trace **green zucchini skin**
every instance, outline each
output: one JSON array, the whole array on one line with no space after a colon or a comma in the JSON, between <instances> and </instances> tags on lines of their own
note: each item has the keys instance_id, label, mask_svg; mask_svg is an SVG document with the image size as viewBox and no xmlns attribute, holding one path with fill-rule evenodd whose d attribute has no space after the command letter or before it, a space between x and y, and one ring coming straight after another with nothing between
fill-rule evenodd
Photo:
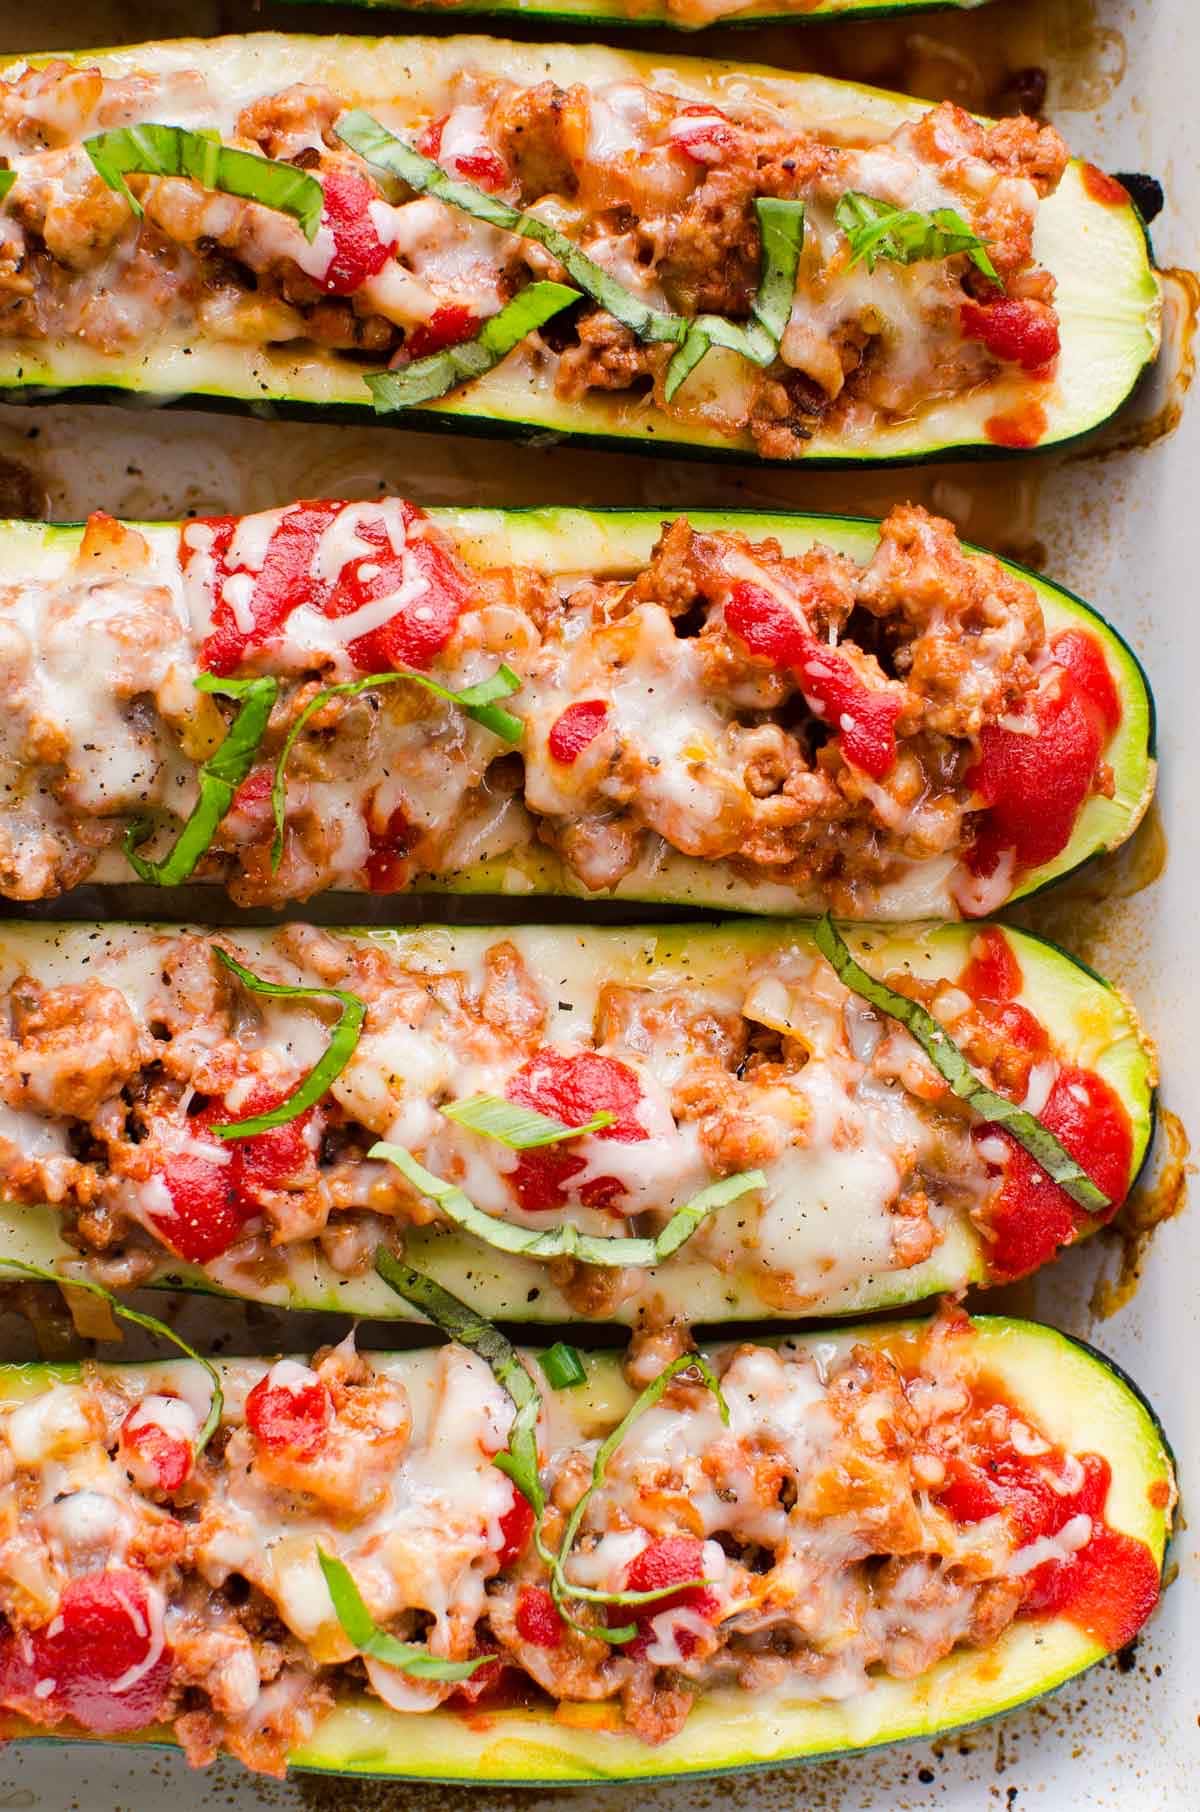
<instances>
[{"instance_id":1,"label":"green zucchini skin","mask_svg":"<svg viewBox=\"0 0 1200 1812\"><path fill-rule=\"evenodd\" d=\"M1062 1617L1015 1622L989 1650L957 1652L914 1681L876 1681L869 1697L843 1704L767 1702L765 1709L735 1690L701 1696L679 1736L654 1749L597 1722L570 1726L542 1711L503 1711L469 1719L444 1710L412 1715L394 1713L375 1700L339 1703L291 1760L292 1768L332 1775L526 1787L609 1781L660 1781L847 1757L901 1743L947 1736L1031 1703L1083 1674L1106 1656L1103 1647ZM1097 1350L1050 1327L998 1317L973 1317L971 1333L987 1371L1051 1439L1076 1452L1097 1452L1109 1461L1113 1480L1107 1515L1115 1528L1146 1543L1162 1567L1170 1539L1173 1455L1154 1409L1124 1372ZM611 1353L587 1353L588 1384L571 1394L584 1430L602 1432L612 1425L616 1361ZM79 1372L74 1365L0 1366L0 1395L28 1397ZM876 1324L803 1336L849 1345L897 1335L905 1324ZM0 1713L0 1728L9 1739L48 1742L97 1740L49 1735ZM126 1740L173 1746L161 1730Z\"/></svg>"},{"instance_id":2,"label":"green zucchini skin","mask_svg":"<svg viewBox=\"0 0 1200 1812\"><path fill-rule=\"evenodd\" d=\"M1113 798L1092 797L1081 812L1067 845L1053 861L1022 873L1009 903L1032 895L1129 840L1153 798L1156 776L1156 707L1150 683L1137 655L1117 630L1076 594L1013 561L1001 563L1033 586L1050 634L1073 625L1086 629L1100 640L1122 702L1122 722L1104 754L1115 774ZM434 508L428 512L469 563L482 567L525 563L553 575L591 570L599 577L620 577L646 564L664 523L679 510L579 509L555 506L508 509ZM729 866L670 854L646 871L635 871L604 896L590 894L551 850L539 845L441 877L421 877L420 892L472 895L568 896L778 916L822 911L822 897L736 874ZM751 539L776 538L787 554L800 554L818 542L861 563L869 562L879 540L879 521L855 516L795 514L775 511L686 511L692 526L703 531L735 530ZM82 536L82 525L0 521L0 578L53 577L67 567ZM139 523L134 526L157 547L176 547L180 524ZM946 909L902 902L877 917L933 917ZM97 880L126 879L127 866L118 858L112 871L100 871Z\"/></svg>"},{"instance_id":3,"label":"green zucchini skin","mask_svg":"<svg viewBox=\"0 0 1200 1812\"><path fill-rule=\"evenodd\" d=\"M1031 934L1003 927L1024 974L1023 1000L1048 1027L1056 1047L1100 1074L1125 1105L1133 1135L1131 1186L1149 1151L1155 1124L1154 1060L1130 1005L1118 992L1057 947ZM586 928L587 956L607 978L648 975L686 986L750 971L770 952L811 937L811 923L738 920L703 927L684 925L628 929ZM571 1304L538 1260L503 1253L456 1229L425 1227L406 1232L407 1260L492 1318L520 1324L563 1323L577 1318ZM415 1313L373 1273L347 1278L299 1247L289 1255L289 1271L268 1283L251 1276L221 1277L165 1254L148 1287L231 1295L287 1308L411 1320ZM983 1246L973 1228L960 1217L948 1225L944 1242L920 1266L876 1273L865 1263L860 1277L834 1283L800 1312L808 1318L842 1317L910 1305L988 1278ZM684 1247L615 1308L610 1319L631 1324L650 1301L665 1301L696 1324L796 1318L797 1310L767 1303L749 1267L722 1273ZM880 974L904 968L928 978L961 974L977 925L868 929L847 937ZM50 1268L78 1255L61 1238L59 1214L51 1207L8 1203L2 1211L8 1256ZM0 925L0 972L39 974L39 959L54 951L57 975L71 974L69 937L88 933L44 923ZM468 963L497 933L488 927L339 932L380 942L401 954L434 938L449 964ZM535 971L548 973L582 941L577 928L504 927ZM265 933L237 931L240 958L253 968ZM101 976L99 965L79 974Z\"/></svg>"},{"instance_id":4,"label":"green zucchini skin","mask_svg":"<svg viewBox=\"0 0 1200 1812\"><path fill-rule=\"evenodd\" d=\"M784 0L748 0L743 12L703 22L682 20L658 0L647 0L646 5L620 0L439 0L352 0L352 4L369 11L408 12L445 19L468 17L529 18L570 27L596 26L607 27L672 29L687 33L708 29L750 28L776 24L797 25L851 21L862 22L888 18L919 19L931 14L970 10L989 4L991 0L819 0L815 3L789 7ZM300 0L305 5L337 4L337 0Z\"/></svg>"},{"instance_id":5,"label":"green zucchini skin","mask_svg":"<svg viewBox=\"0 0 1200 1812\"><path fill-rule=\"evenodd\" d=\"M927 110L924 103L854 84L714 59L657 56L599 45L525 45L484 38L368 38L262 35L74 53L74 60L114 73L179 66L184 58L205 70L218 93L223 79L246 81L247 70L269 71L272 86L313 79L334 86L350 105L380 106L391 96L424 101L434 110L452 72L468 62L528 81L662 81L701 102L749 89L801 125L845 134L847 118L862 139L880 138ZM1070 443L1093 432L1121 406L1159 350L1162 298L1143 227L1133 205L1111 206L1087 191L1083 164L1070 164L1057 194L1040 205L1038 255L1057 280L1062 352L1055 394L1046 402L1047 428L1035 452ZM66 395L111 401L128 392L183 404L333 420L375 420L360 368L323 354L163 341L126 353L102 354L75 342L0 341L0 387L31 402ZM611 392L564 404L529 382L507 362L441 401L385 418L395 425L544 440L550 435L617 450L764 464L747 437L734 441L699 420L679 421L647 406L627 407ZM995 390L988 386L935 410L935 421L881 426L859 444L834 431L811 441L802 463L819 467L902 465L957 458L1017 456L986 436Z\"/></svg>"}]
</instances>

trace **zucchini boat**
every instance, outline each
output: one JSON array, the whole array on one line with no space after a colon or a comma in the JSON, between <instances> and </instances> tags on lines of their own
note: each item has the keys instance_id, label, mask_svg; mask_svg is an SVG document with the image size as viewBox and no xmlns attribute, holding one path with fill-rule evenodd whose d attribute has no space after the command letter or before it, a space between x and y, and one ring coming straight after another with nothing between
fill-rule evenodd
<instances>
[{"instance_id":1,"label":"zucchini boat","mask_svg":"<svg viewBox=\"0 0 1200 1812\"><path fill-rule=\"evenodd\" d=\"M1028 1273L1114 1213L1140 1167L1152 1133L1152 1059L1126 1001L1060 950L1017 930L956 926L858 931L847 945L828 923L734 921L712 928L430 928L333 933L297 925L225 935L133 926L0 925L0 998L11 1035L0 1048L0 1182L8 1256L124 1288L144 1284L218 1291L282 1305L376 1316L409 1312L370 1269L380 1239L486 1313L513 1321L642 1320L663 1313L701 1322L864 1311Z\"/></svg>"},{"instance_id":2,"label":"zucchini boat","mask_svg":"<svg viewBox=\"0 0 1200 1812\"><path fill-rule=\"evenodd\" d=\"M9 726L0 817L0 893L44 900L84 881L221 882L240 905L281 906L326 889L578 894L770 913L834 911L843 917L882 920L981 916L1033 891L1131 835L1154 789L1153 706L1141 667L1117 633L1064 589L960 545L950 525L909 506L878 522L712 511L664 522L659 512L422 510L387 498L369 503L304 503L254 516L132 527L97 515L86 528L13 522L0 528L0 627L9 655L4 697Z\"/></svg>"},{"instance_id":3,"label":"zucchini boat","mask_svg":"<svg viewBox=\"0 0 1200 1812\"><path fill-rule=\"evenodd\" d=\"M534 18L574 25L592 24L637 27L672 27L683 31L715 26L819 23L847 19L859 21L887 18L914 19L930 13L971 10L990 0L353 0L354 4L368 9L433 13L440 17L485 15ZM305 0L314 5L327 0Z\"/></svg>"},{"instance_id":4,"label":"zucchini boat","mask_svg":"<svg viewBox=\"0 0 1200 1812\"><path fill-rule=\"evenodd\" d=\"M661 1778L850 1753L958 1729L1035 1700L1132 1640L1156 1604L1175 1495L1170 1449L1147 1403L1101 1355L1046 1327L959 1316L683 1354L636 1398L614 1353L519 1355L491 1330L488 1353L505 1386L465 1347L356 1356L351 1339L314 1360L1 1367L0 1602L10 1622L0 1644L5 1733L179 1743L197 1765L226 1750L254 1768L514 1784ZM540 1412L537 1437L517 1431L508 1390Z\"/></svg>"},{"instance_id":5,"label":"zucchini boat","mask_svg":"<svg viewBox=\"0 0 1200 1812\"><path fill-rule=\"evenodd\" d=\"M1121 184L1069 156L1057 132L1025 118L985 125L963 112L824 78L592 46L520 45L479 38L308 38L266 34L206 42L183 40L11 65L0 98L0 148L9 158L0 224L11 302L0 314L0 385L27 394L135 392L175 400L381 415L414 425L581 436L617 446L839 464L904 461L1057 445L1093 430L1117 409L1159 347L1161 296L1138 215Z\"/></svg>"}]
</instances>

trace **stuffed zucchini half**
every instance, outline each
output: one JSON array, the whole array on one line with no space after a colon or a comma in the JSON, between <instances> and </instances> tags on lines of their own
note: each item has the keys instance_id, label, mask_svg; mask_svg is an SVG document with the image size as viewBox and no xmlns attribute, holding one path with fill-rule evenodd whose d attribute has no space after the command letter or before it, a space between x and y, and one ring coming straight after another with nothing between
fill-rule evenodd
<instances>
[{"instance_id":1,"label":"stuffed zucchini half","mask_svg":"<svg viewBox=\"0 0 1200 1812\"><path fill-rule=\"evenodd\" d=\"M326 889L578 894L769 913L821 912L878 920L980 916L1033 891L1131 835L1154 785L1153 704L1137 659L1110 626L1063 589L960 545L950 525L909 506L880 523L837 518L702 512L667 522L656 512L434 510L387 500L299 504L253 516L134 527L97 515L86 527L12 523L0 527L0 627L10 654L3 694L9 728L0 814L0 892L20 900L47 899L83 881L218 882L242 905L281 906Z\"/></svg>"},{"instance_id":2,"label":"stuffed zucchini half","mask_svg":"<svg viewBox=\"0 0 1200 1812\"><path fill-rule=\"evenodd\" d=\"M474 38L369 40L266 35L142 46L10 65L0 99L0 148L8 157L0 238L11 303L0 315L0 384L22 392L129 391L178 400L355 413L366 410L416 425L579 436L621 447L867 464L1056 445L1094 429L1118 408L1159 346L1161 296L1138 215L1121 184L1069 156L1057 132L1026 118L983 124L965 113L818 77L592 46L521 45Z\"/></svg>"},{"instance_id":3,"label":"stuffed zucchini half","mask_svg":"<svg viewBox=\"0 0 1200 1812\"><path fill-rule=\"evenodd\" d=\"M352 1337L313 1360L1 1367L0 1697L7 1734L176 1742L201 1766L225 1750L255 1768L521 1784L676 1776L837 1754L946 1733L1031 1701L1131 1641L1156 1605L1175 1492L1170 1451L1149 1406L1102 1356L1044 1326L957 1316L720 1348L649 1366L602 1354L520 1354L468 1313L470 1343L396 1355L355 1353Z\"/></svg>"},{"instance_id":4,"label":"stuffed zucchini half","mask_svg":"<svg viewBox=\"0 0 1200 1812\"><path fill-rule=\"evenodd\" d=\"M639 1323L662 1314L700 1322L857 1312L1028 1273L1113 1214L1139 1169L1152 1132L1153 1062L1126 1001L1053 945L1000 926L860 930L847 943L830 923L736 921L713 928L428 928L337 934L299 925L227 935L167 928L6 924L0 928L3 1021L12 1029L0 1050L0 1190L8 1255L120 1288L145 1284L218 1291L283 1305L379 1316L409 1313L370 1268L381 1240L488 1314L530 1323L585 1317Z\"/></svg>"},{"instance_id":5,"label":"stuffed zucchini half","mask_svg":"<svg viewBox=\"0 0 1200 1812\"><path fill-rule=\"evenodd\" d=\"M990 0L354 0L354 4L373 10L427 12L442 17L490 15L540 19L573 25L594 24L695 30L713 26L818 23L846 19L858 21L884 18L915 19L932 12L964 11L988 4ZM317 5L325 0L306 0Z\"/></svg>"}]
</instances>

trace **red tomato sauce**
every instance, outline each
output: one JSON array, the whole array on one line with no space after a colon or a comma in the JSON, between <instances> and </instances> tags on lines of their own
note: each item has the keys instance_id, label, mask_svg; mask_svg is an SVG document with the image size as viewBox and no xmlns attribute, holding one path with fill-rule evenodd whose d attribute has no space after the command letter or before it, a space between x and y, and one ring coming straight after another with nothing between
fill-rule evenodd
<instances>
[{"instance_id":1,"label":"red tomato sauce","mask_svg":"<svg viewBox=\"0 0 1200 1812\"><path fill-rule=\"evenodd\" d=\"M1019 299L1006 297L984 305L969 301L963 304L959 315L965 338L981 341L997 360L1018 365L1025 372L1043 374L1060 353L1060 335L1055 317L1043 308Z\"/></svg>"},{"instance_id":2,"label":"red tomato sauce","mask_svg":"<svg viewBox=\"0 0 1200 1812\"><path fill-rule=\"evenodd\" d=\"M635 1113L643 1094L636 1075L624 1063L591 1051L568 1056L546 1049L525 1064L510 1081L506 1091L509 1100L559 1120L566 1126L581 1126L602 1109L616 1114L613 1123L592 1136L624 1143L644 1140L649 1136ZM563 1145L523 1151L509 1177L520 1206L528 1212L550 1212L567 1205L567 1184L587 1168L587 1159ZM625 1187L617 1177L595 1176L578 1191L578 1198L586 1206L616 1211Z\"/></svg>"},{"instance_id":3,"label":"red tomato sauce","mask_svg":"<svg viewBox=\"0 0 1200 1812\"><path fill-rule=\"evenodd\" d=\"M1049 1260L1060 1245L1072 1241L1089 1219L1087 1212L1050 1179L1032 1157L1001 1128L989 1125L980 1128L977 1137L999 1138L1010 1148L1000 1188L990 1210L989 1222L994 1241L988 1256L993 1280L1008 1279L1026 1274ZM1132 1166L1132 1129L1122 1101L1102 1077L1089 1070L1064 1065L1038 1118L1050 1129L1111 1202L1099 1219L1110 1219L1128 1192Z\"/></svg>"},{"instance_id":4,"label":"red tomato sauce","mask_svg":"<svg viewBox=\"0 0 1200 1812\"><path fill-rule=\"evenodd\" d=\"M879 781L888 773L896 759L895 726L902 704L894 694L869 687L845 657L810 634L800 616L772 593L748 580L735 583L724 611L725 623L753 655L794 671L809 708L834 730L845 759Z\"/></svg>"},{"instance_id":5,"label":"red tomato sauce","mask_svg":"<svg viewBox=\"0 0 1200 1812\"><path fill-rule=\"evenodd\" d=\"M370 550L347 561L332 584L319 578L313 567L322 536L347 506L343 501L300 502L283 513L269 543L246 607L251 627L244 630L223 591L227 579L250 570L229 563L239 519L228 516L200 520L213 536L208 551L214 564L211 628L201 650L201 666L215 674L228 677L253 653L281 635L292 612L304 604L335 620L420 582L419 592L399 604L388 621L351 641L346 652L362 674L408 667L426 670L446 646L471 595L470 578L444 543L411 530L426 519L423 512L405 501L400 506L409 540L400 554L393 547L385 518L359 520L356 533ZM199 553L188 538L189 523L181 533L181 563L185 574Z\"/></svg>"},{"instance_id":6,"label":"red tomato sauce","mask_svg":"<svg viewBox=\"0 0 1200 1812\"><path fill-rule=\"evenodd\" d=\"M311 1108L284 1125L240 1140L219 1143L213 1138L214 1158L192 1151L169 1157L161 1176L171 1200L171 1212L150 1215L156 1231L183 1259L202 1264L221 1255L235 1242L247 1222L261 1212L266 1193L295 1183L311 1169L315 1159L304 1135L317 1109ZM190 1136L203 1144L213 1127L261 1115L281 1104L292 1090L259 1081L234 1115L221 1100L208 1101L187 1123Z\"/></svg>"},{"instance_id":7,"label":"red tomato sauce","mask_svg":"<svg viewBox=\"0 0 1200 1812\"><path fill-rule=\"evenodd\" d=\"M0 1637L0 1702L23 1709L38 1723L51 1724L67 1719L96 1734L117 1735L142 1730L156 1720L170 1686L173 1661L171 1646L156 1635L146 1577L134 1568L114 1567L70 1581L63 1592L56 1615L45 1627L22 1636L10 1631ZM36 1690L48 1680L55 1684L49 1696Z\"/></svg>"},{"instance_id":8,"label":"red tomato sauce","mask_svg":"<svg viewBox=\"0 0 1200 1812\"><path fill-rule=\"evenodd\" d=\"M983 726L979 761L965 776L985 808L967 863L975 874L991 875L1006 850L1013 851L1018 868L1038 867L1059 855L1069 842L1081 809L1093 791L1104 750L1121 717L1120 697L1100 643L1085 630L1068 630L1055 636L1049 646L1058 675L1040 690L1028 709L1036 727L1030 734L996 723Z\"/></svg>"},{"instance_id":9,"label":"red tomato sauce","mask_svg":"<svg viewBox=\"0 0 1200 1812\"><path fill-rule=\"evenodd\" d=\"M392 249L381 241L369 210L371 202L380 200L377 190L364 177L351 170L329 170L321 176L324 197L323 218L333 237L334 251L321 285L329 294L350 295L384 268Z\"/></svg>"},{"instance_id":10,"label":"red tomato sauce","mask_svg":"<svg viewBox=\"0 0 1200 1812\"><path fill-rule=\"evenodd\" d=\"M258 1444L270 1452L310 1457L322 1447L333 1413L332 1403L325 1384L316 1376L286 1385L272 1385L269 1372L249 1392L245 1405L246 1421Z\"/></svg>"},{"instance_id":11,"label":"red tomato sauce","mask_svg":"<svg viewBox=\"0 0 1200 1812\"><path fill-rule=\"evenodd\" d=\"M1025 1574L1021 1616L1065 1616L1108 1650L1117 1650L1131 1641L1156 1605L1160 1589L1160 1570L1146 1544L1111 1528L1104 1518L1112 1478L1108 1461L1093 1452L1076 1456L1083 1478L1073 1490L1061 1489L1067 1481L1067 1456L1060 1447L1032 1457L1019 1453L1008 1440L984 1440L966 1454L947 1457L948 1480L937 1501L958 1524L974 1524L1000 1511L1014 1522L1022 1545L1059 1535L1074 1518L1087 1515L1093 1524L1087 1540L1071 1554L1047 1559ZM972 1403L972 1417L983 1414L998 1400L994 1397Z\"/></svg>"},{"instance_id":12,"label":"red tomato sauce","mask_svg":"<svg viewBox=\"0 0 1200 1812\"><path fill-rule=\"evenodd\" d=\"M1041 442L1047 432L1048 418L1044 407L1038 402L1030 401L1011 411L999 412L987 418L984 426L986 436L994 444L1016 450L1033 448Z\"/></svg>"},{"instance_id":13,"label":"red tomato sauce","mask_svg":"<svg viewBox=\"0 0 1200 1812\"><path fill-rule=\"evenodd\" d=\"M1104 205L1123 207L1131 202L1130 194L1118 180L1091 163L1086 162L1080 167L1083 186L1090 197Z\"/></svg>"}]
</instances>

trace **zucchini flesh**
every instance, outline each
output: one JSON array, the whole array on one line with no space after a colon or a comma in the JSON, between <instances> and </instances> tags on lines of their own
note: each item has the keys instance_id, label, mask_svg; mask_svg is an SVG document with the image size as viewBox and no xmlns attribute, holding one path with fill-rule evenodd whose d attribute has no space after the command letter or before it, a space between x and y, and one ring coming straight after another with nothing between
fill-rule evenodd
<instances>
[{"instance_id":1,"label":"zucchini flesh","mask_svg":"<svg viewBox=\"0 0 1200 1812\"><path fill-rule=\"evenodd\" d=\"M811 947L812 925L742 921L702 929L692 926L628 930L504 927L532 974L560 978L585 1019L600 980L690 989L739 990L772 954ZM1064 1056L1099 1074L1124 1104L1132 1134L1131 1182L1143 1160L1153 1131L1153 1068L1131 1010L1117 993L1061 951L1024 932L1004 930L1024 977L1023 998ZM841 1274L804 1278L808 1316L845 1315L914 1302L988 1277L983 1244L963 1211L950 1215L942 1243L924 1260L905 1269L882 1268L867 1224L856 1234L830 1183L796 1205L798 1216L813 1211L842 1262ZM218 1260L201 1269L165 1254L150 1282L158 1287L225 1293L286 1307L345 1312L383 1318L411 1318L412 1312L373 1272L350 1276L333 1271L312 1242L277 1248L280 1272L265 1280L254 1266ZM491 1318L530 1323L570 1321L573 1305L542 1262L497 1250L464 1232L438 1226L407 1231L405 1260ZM601 1312L607 1318L632 1323L656 1300L700 1323L795 1315L796 1307L745 1261L723 1272L685 1245L661 1266L634 1274L631 1293ZM12 924L0 930L0 983L25 973L54 982L105 978L94 928ZM924 980L960 977L967 961L975 928L958 925L858 932L850 943L880 974L907 971ZM433 953L438 966L471 970L498 933L489 929L424 928L342 934L376 940L415 967ZM9 1256L49 1268L77 1255L61 1239L59 1214L50 1207L8 1204L4 1211ZM139 942L156 934L133 927L110 927L116 973L133 992ZM271 933L239 932L235 948L247 966L261 973ZM569 1040L570 1015L556 1032ZM556 1039L553 1016L544 1037Z\"/></svg>"},{"instance_id":2,"label":"zucchini flesh","mask_svg":"<svg viewBox=\"0 0 1200 1812\"><path fill-rule=\"evenodd\" d=\"M200 67L217 92L241 99L262 93L266 69L273 89L311 80L332 87L349 106L441 113L451 79L466 63L530 85L549 76L564 85L625 80L665 84L699 104L752 96L800 126L864 142L884 136L925 111L924 103L847 83L704 59L675 58L667 69L658 56L597 46L524 45L479 38L317 38L264 34L208 41L191 40L74 55L108 74ZM1088 188L1087 166L1073 162L1055 195L1040 206L1035 249L1039 262L1055 275L1063 350L1038 449L1070 441L1095 429L1118 409L1159 347L1161 295L1135 207L1098 200ZM25 393L127 391L180 401L362 416L370 406L360 367L317 353L179 340L163 339L125 354L102 354L77 342L0 342L0 386ZM702 420L675 421L636 396L592 393L573 403L559 401L510 360L458 393L403 415L409 425L498 433L562 434L627 447L754 459L750 437L733 440ZM1005 455L985 431L988 418L1013 406L1012 380L1003 377L904 422L872 427L860 442L833 428L812 438L803 459L823 465L910 462L966 454Z\"/></svg>"},{"instance_id":3,"label":"zucchini flesh","mask_svg":"<svg viewBox=\"0 0 1200 1812\"><path fill-rule=\"evenodd\" d=\"M1155 783L1155 710L1149 683L1136 655L1116 630L1074 594L1013 562L1001 563L1033 586L1050 635L1076 625L1099 639L1121 701L1121 721L1104 752L1115 779L1111 799L1094 793L1085 801L1067 845L1052 861L1017 873L1012 899L1029 896L1130 837L1150 803ZM589 573L602 580L631 575L646 565L663 527L662 511L592 510L551 507L507 510L442 507L428 512L468 563L480 568L525 564L554 577ZM821 912L827 903L820 893L738 873L729 863L688 857L651 839L648 855L604 898L774 915ZM799 555L817 543L865 565L878 545L879 523L868 519L769 512L700 510L687 515L697 531L737 530L752 540L775 537L787 555ZM445 875L420 877L420 891L524 897L541 894L595 898L557 853L533 840L524 847ZM51 581L70 570L83 533L79 525L0 522L0 577L8 582ZM875 920L940 919L958 916L944 867L933 864L874 891L865 913ZM136 524L166 568L174 570L180 526L172 524ZM130 880L129 864L118 848L102 854L91 878L114 883Z\"/></svg>"},{"instance_id":4,"label":"zucchini flesh","mask_svg":"<svg viewBox=\"0 0 1200 1812\"><path fill-rule=\"evenodd\" d=\"M884 1745L947 1734L1030 1702L1082 1673L1104 1657L1105 1647L1063 1617L1017 1620L987 1649L959 1649L914 1681L874 1678L868 1692L843 1703L764 1698L731 1688L700 1696L680 1734L653 1749L579 1707L568 1721L541 1710L489 1711L486 1717L462 1717L443 1709L414 1715L392 1712L376 1699L340 1702L290 1760L294 1768L335 1774L533 1786L567 1782L669 1778L858 1753ZM1170 1448L1152 1410L1128 1379L1101 1354L1053 1329L1003 1318L979 1317L970 1323L974 1365L1054 1443L1076 1453L1097 1453L1108 1461L1112 1477L1105 1518L1115 1530L1145 1543L1161 1567L1169 1536L1174 1477ZM557 1397L555 1406L578 1422L582 1436L607 1431L629 1402L611 1354L588 1356L588 1385ZM79 1374L76 1366L0 1367L0 1395L25 1399ZM791 1339L789 1348L828 1343L836 1350L902 1338L907 1327L877 1325ZM62 1740L6 1715L5 1734L17 1739ZM398 1363L418 1373L429 1356L409 1352ZM170 1743L164 1731L153 1730L129 1740ZM155 1377L179 1368L159 1365Z\"/></svg>"}]
</instances>

